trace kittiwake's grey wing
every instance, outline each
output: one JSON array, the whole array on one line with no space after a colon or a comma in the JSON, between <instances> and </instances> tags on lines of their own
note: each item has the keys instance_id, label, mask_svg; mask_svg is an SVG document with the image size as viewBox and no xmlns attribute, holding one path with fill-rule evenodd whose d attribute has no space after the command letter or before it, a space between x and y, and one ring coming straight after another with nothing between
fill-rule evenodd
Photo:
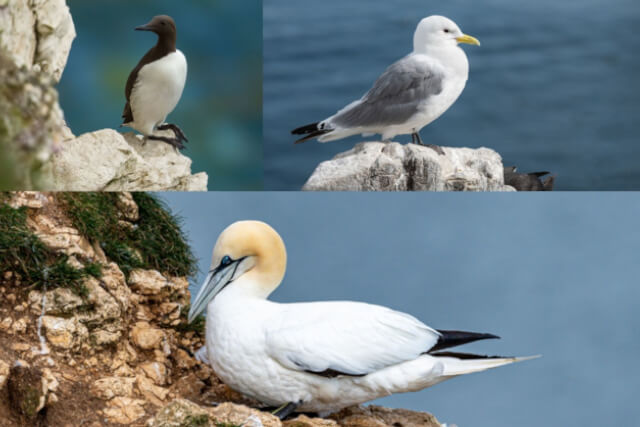
<instances>
[{"instance_id":1,"label":"kittiwake's grey wing","mask_svg":"<svg viewBox=\"0 0 640 427\"><path fill-rule=\"evenodd\" d=\"M403 124L419 111L421 103L430 97L441 93L443 88L444 71L432 63L409 56L391 65L378 79L372 88L362 99L351 104L340 111L330 120L333 125L345 128L372 127L395 125Z\"/></svg>"},{"instance_id":2,"label":"kittiwake's grey wing","mask_svg":"<svg viewBox=\"0 0 640 427\"><path fill-rule=\"evenodd\" d=\"M406 361L415 359L436 345L441 334L409 315L380 306L351 302L325 302L327 303L292 304L270 321L267 329L266 342L269 355L283 365L291 369L327 376L345 375L360 376Z\"/></svg>"}]
</instances>

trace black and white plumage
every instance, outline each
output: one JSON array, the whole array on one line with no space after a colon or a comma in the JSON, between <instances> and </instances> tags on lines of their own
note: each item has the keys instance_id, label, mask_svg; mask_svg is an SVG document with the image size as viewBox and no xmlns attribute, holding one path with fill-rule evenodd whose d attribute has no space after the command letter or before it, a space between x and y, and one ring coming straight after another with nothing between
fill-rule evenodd
<instances>
[{"instance_id":1,"label":"black and white plumage","mask_svg":"<svg viewBox=\"0 0 640 427\"><path fill-rule=\"evenodd\" d=\"M287 261L285 245L278 233L265 223L254 221L241 221L233 224L223 231L215 245L210 272L190 307L189 322L206 309L206 359L199 350L200 359L208 361L221 379L233 389L271 406L283 408L279 416L283 417L293 411L308 411L327 414L349 406L392 394L419 390L460 375L474 373L528 359L515 357L486 356L443 351L452 347L483 339L498 338L494 335L469 332L436 330L410 315L381 306L349 301L332 301L280 304L267 299L284 278Z\"/></svg>"},{"instance_id":2,"label":"black and white plumage","mask_svg":"<svg viewBox=\"0 0 640 427\"><path fill-rule=\"evenodd\" d=\"M166 117L173 111L180 99L185 85L187 73L187 63L184 54L176 48L177 32L175 22L170 16L161 15L153 18L148 24L135 28L139 31L152 31L158 35L158 43L146 53L129 75L125 88L126 104L122 115L123 119L123 125L133 128L143 134L147 139L163 141L179 149L184 148L183 141L188 141L181 129L177 125L165 123ZM153 134L157 130L173 130L174 138Z\"/></svg>"},{"instance_id":3,"label":"black and white plumage","mask_svg":"<svg viewBox=\"0 0 640 427\"><path fill-rule=\"evenodd\" d=\"M315 138L320 142L327 142L358 134L381 134L383 140L387 141L397 135L412 134L412 142L423 145L419 133L422 128L438 118L455 102L464 89L468 76L469 65L465 53L457 44L462 43L479 45L478 40L463 33L453 21L441 16L432 16L422 19L415 32L413 52L391 65L376 81L371 89L360 99L351 103L332 116L320 122L300 127L291 132L296 135L303 135L296 143ZM438 146L429 145L441 154L445 154Z\"/></svg>"}]
</instances>

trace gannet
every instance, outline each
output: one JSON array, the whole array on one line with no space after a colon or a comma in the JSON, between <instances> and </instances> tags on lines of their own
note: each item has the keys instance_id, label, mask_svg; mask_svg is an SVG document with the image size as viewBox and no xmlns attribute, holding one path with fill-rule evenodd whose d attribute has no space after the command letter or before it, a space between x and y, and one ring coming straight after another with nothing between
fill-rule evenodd
<instances>
[{"instance_id":1,"label":"gannet","mask_svg":"<svg viewBox=\"0 0 640 427\"><path fill-rule=\"evenodd\" d=\"M189 142L179 126L173 124L165 123L166 117L173 111L181 97L185 85L187 73L187 63L184 54L176 48L177 32L175 22L170 16L160 15L153 18L148 24L134 28L139 31L152 31L158 35L157 44L146 53L129 75L125 88L126 104L122 115L123 119L123 126L128 126L142 133L147 139L163 141L179 149L185 148L181 141ZM153 134L155 130L172 130L176 137L172 138Z\"/></svg>"},{"instance_id":2,"label":"gannet","mask_svg":"<svg viewBox=\"0 0 640 427\"><path fill-rule=\"evenodd\" d=\"M468 79L469 65L467 56L457 44L462 43L480 46L480 42L474 37L464 34L452 20L442 16L431 16L420 20L414 35L413 52L391 65L377 80L372 87L362 98L351 103L332 116L322 121L297 128L291 132L295 135L306 135L295 142L300 143L317 137L319 142L327 142L358 134L368 135L381 134L384 141L389 141L396 135L411 134L413 143L424 145L419 133L422 128L435 120L447 110L457 99L462 92ZM426 144L441 154L445 154L441 148L433 144Z\"/></svg>"},{"instance_id":3,"label":"gannet","mask_svg":"<svg viewBox=\"0 0 640 427\"><path fill-rule=\"evenodd\" d=\"M280 304L266 299L284 279L287 257L284 242L276 231L265 223L256 221L241 221L232 224L221 233L213 251L211 268L190 309L188 317L190 322L206 308L206 344L207 358L217 375L230 387L267 405L278 407L277 415L283 419L294 411L328 414L345 407L396 393L417 391L457 376L477 372L527 359L514 357L483 356L443 351L447 348L483 339L498 338L491 334L435 330L410 315L380 306L356 302L323 302Z\"/></svg>"}]
</instances>

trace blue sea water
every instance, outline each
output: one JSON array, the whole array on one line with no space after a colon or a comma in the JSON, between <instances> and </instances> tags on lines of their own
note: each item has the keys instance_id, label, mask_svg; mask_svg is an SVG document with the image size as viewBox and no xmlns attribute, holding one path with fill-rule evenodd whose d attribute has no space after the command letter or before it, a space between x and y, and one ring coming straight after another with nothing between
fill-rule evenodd
<instances>
[{"instance_id":1,"label":"blue sea water","mask_svg":"<svg viewBox=\"0 0 640 427\"><path fill-rule=\"evenodd\" d=\"M636 402L640 390L639 339L640 264L639 193L578 193L536 194L515 198L509 194L400 194L259 192L255 193L162 194L173 211L181 215L201 270L190 286L193 296L209 268L210 255L218 235L229 223L246 218L266 221L281 233L288 250L288 269L283 283L270 298L280 302L328 300L355 300L384 305L412 314L435 328L493 332L503 338L460 347L460 351L507 355L544 355L539 359L454 379L419 392L392 396L375 402L387 406L433 412L441 422L454 423L460 427L633 426L640 424L640 406Z\"/></svg>"},{"instance_id":2,"label":"blue sea water","mask_svg":"<svg viewBox=\"0 0 640 427\"><path fill-rule=\"evenodd\" d=\"M75 135L107 127L118 129L125 101L124 90L128 75L140 59L157 41L153 33L133 31L135 27L145 24L155 15L168 14L175 19L178 29L177 47L185 54L189 67L187 81L181 101L168 119L182 128L190 141L183 152L193 160L192 171L209 173L209 190L262 190L262 2L258 0L221 0L203 1L139 0L134 2L125 0L68 0L77 31L68 62L59 86L60 100L67 121Z\"/></svg>"},{"instance_id":3,"label":"blue sea water","mask_svg":"<svg viewBox=\"0 0 640 427\"><path fill-rule=\"evenodd\" d=\"M482 1L460 0L446 2L421 0L380 1L374 0L265 0L264 5L264 131L265 189L299 190L318 163L348 149L363 138L357 137L324 144L313 142L295 146L289 131L295 127L326 118L348 103L362 96L387 66L411 51L413 31L420 18L434 14L446 15L457 22L463 31L481 40L482 47L464 46L470 61L470 78L462 95L450 110L422 131L423 141L448 146L491 147L502 155L505 165L517 165L520 171L550 171L557 175L556 188L560 190L640 190L640 47L640 3L636 0L544 0L534 1L492 0ZM411 140L409 136L395 138L405 143Z\"/></svg>"}]
</instances>

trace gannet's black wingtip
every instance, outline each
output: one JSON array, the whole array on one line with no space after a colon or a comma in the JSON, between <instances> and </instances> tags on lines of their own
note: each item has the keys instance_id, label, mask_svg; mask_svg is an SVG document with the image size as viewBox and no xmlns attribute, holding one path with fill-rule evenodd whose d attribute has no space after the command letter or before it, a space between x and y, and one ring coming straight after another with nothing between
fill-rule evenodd
<instances>
[{"instance_id":1,"label":"gannet's black wingtip","mask_svg":"<svg viewBox=\"0 0 640 427\"><path fill-rule=\"evenodd\" d=\"M436 330L441 334L437 342L429 351L429 353L448 348L454 347L484 339L500 339L500 337L496 335L487 333L480 333L461 331Z\"/></svg>"}]
</instances>

